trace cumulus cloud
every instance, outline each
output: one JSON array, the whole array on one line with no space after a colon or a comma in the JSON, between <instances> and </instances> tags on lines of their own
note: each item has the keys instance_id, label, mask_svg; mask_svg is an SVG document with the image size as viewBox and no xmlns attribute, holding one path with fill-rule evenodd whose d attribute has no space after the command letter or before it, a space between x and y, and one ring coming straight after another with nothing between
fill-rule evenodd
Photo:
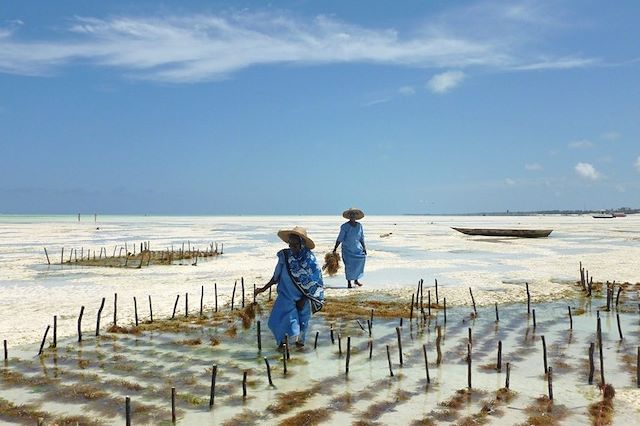
<instances>
[{"instance_id":1,"label":"cumulus cloud","mask_svg":"<svg viewBox=\"0 0 640 426\"><path fill-rule=\"evenodd\" d=\"M587 180L594 181L600 179L601 175L592 165L588 163L584 163L580 162L574 168L577 174L582 178Z\"/></svg>"},{"instance_id":2,"label":"cumulus cloud","mask_svg":"<svg viewBox=\"0 0 640 426\"><path fill-rule=\"evenodd\" d=\"M593 142L590 141L585 139L581 139L583 140L578 140L570 142L568 145L570 148L577 149L581 149L590 148L594 146Z\"/></svg>"},{"instance_id":3,"label":"cumulus cloud","mask_svg":"<svg viewBox=\"0 0 640 426\"><path fill-rule=\"evenodd\" d=\"M194 82L221 78L248 67L270 64L296 63L305 65L337 63L369 63L433 69L464 69L470 67L481 67L499 69L550 69L582 66L594 62L592 58L573 57L569 60L547 53L543 62L532 53L531 44L545 41L543 16L549 15L530 8L513 8L508 14L503 7L487 6L467 8L452 8L450 12L425 20L421 26L401 31L396 29L367 27L326 16L305 18L285 12L237 12L172 16L121 16L108 18L74 17L68 26L54 25L40 32L45 35L37 39L19 37L19 27L27 27L28 23L0 29L0 72L28 75L42 75L57 71L64 66L87 64L117 68L137 78L175 82ZM460 71L453 71L437 77L434 83L434 90L446 91L458 84L464 74ZM483 21L482 27L471 24Z\"/></svg>"},{"instance_id":4,"label":"cumulus cloud","mask_svg":"<svg viewBox=\"0 0 640 426\"><path fill-rule=\"evenodd\" d=\"M640 156L638 156L634 164L634 165L636 169L636 170L640 172Z\"/></svg>"},{"instance_id":5,"label":"cumulus cloud","mask_svg":"<svg viewBox=\"0 0 640 426\"><path fill-rule=\"evenodd\" d=\"M459 85L465 78L465 74L461 71L449 71L433 76L427 83L427 88L431 91L435 93L445 93Z\"/></svg>"},{"instance_id":6,"label":"cumulus cloud","mask_svg":"<svg viewBox=\"0 0 640 426\"><path fill-rule=\"evenodd\" d=\"M533 163L529 164L525 164L525 169L529 171L536 171L541 170L543 169L542 165L541 165L537 163Z\"/></svg>"}]
</instances>

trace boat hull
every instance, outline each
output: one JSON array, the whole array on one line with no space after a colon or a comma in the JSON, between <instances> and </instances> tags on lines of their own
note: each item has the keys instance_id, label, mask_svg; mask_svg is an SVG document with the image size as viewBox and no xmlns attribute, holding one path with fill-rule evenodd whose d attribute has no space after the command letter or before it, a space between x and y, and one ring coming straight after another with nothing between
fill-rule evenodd
<instances>
[{"instance_id":1,"label":"boat hull","mask_svg":"<svg viewBox=\"0 0 640 426\"><path fill-rule=\"evenodd\" d=\"M548 237L553 230L515 229L507 229L485 228L461 228L453 227L451 228L466 235L485 236L510 237L527 238L539 238Z\"/></svg>"}]
</instances>

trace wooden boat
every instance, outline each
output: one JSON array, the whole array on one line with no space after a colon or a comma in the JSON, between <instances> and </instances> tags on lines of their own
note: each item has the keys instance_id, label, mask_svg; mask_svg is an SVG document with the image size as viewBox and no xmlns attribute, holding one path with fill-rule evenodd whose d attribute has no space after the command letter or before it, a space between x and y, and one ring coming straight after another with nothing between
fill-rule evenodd
<instances>
[{"instance_id":1,"label":"wooden boat","mask_svg":"<svg viewBox=\"0 0 640 426\"><path fill-rule=\"evenodd\" d=\"M466 235L485 236L512 237L527 238L540 238L549 236L553 230L545 229L535 230L537 229L510 229L488 228L461 228L453 227L451 228Z\"/></svg>"},{"instance_id":2,"label":"wooden boat","mask_svg":"<svg viewBox=\"0 0 640 426\"><path fill-rule=\"evenodd\" d=\"M626 214L622 212L612 212L613 216L617 218L618 217L626 217Z\"/></svg>"},{"instance_id":3,"label":"wooden boat","mask_svg":"<svg viewBox=\"0 0 640 426\"><path fill-rule=\"evenodd\" d=\"M606 214L598 214L592 215L593 218L600 219L614 218L615 217L613 214L609 214L605 213Z\"/></svg>"}]
</instances>

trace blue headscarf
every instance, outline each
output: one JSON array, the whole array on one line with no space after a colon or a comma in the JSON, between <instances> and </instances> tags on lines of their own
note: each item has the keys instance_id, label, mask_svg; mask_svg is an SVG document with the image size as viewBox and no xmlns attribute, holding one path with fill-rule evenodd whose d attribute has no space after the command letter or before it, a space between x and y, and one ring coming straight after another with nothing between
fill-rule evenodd
<instances>
[{"instance_id":1,"label":"blue headscarf","mask_svg":"<svg viewBox=\"0 0 640 426\"><path fill-rule=\"evenodd\" d=\"M307 248L303 244L300 251L295 256L290 249L283 250L287 268L294 284L310 301L314 313L320 310L324 304L324 290L322 276L317 260L314 254Z\"/></svg>"}]
</instances>

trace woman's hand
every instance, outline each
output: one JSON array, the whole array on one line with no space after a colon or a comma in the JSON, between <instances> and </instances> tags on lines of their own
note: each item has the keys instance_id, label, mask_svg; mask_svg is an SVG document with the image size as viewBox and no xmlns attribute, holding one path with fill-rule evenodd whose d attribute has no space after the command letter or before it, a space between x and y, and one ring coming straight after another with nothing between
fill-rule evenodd
<instances>
[{"instance_id":1,"label":"woman's hand","mask_svg":"<svg viewBox=\"0 0 640 426\"><path fill-rule=\"evenodd\" d=\"M264 286L259 288L256 288L254 295L257 295L265 291L269 286L267 285Z\"/></svg>"}]
</instances>

